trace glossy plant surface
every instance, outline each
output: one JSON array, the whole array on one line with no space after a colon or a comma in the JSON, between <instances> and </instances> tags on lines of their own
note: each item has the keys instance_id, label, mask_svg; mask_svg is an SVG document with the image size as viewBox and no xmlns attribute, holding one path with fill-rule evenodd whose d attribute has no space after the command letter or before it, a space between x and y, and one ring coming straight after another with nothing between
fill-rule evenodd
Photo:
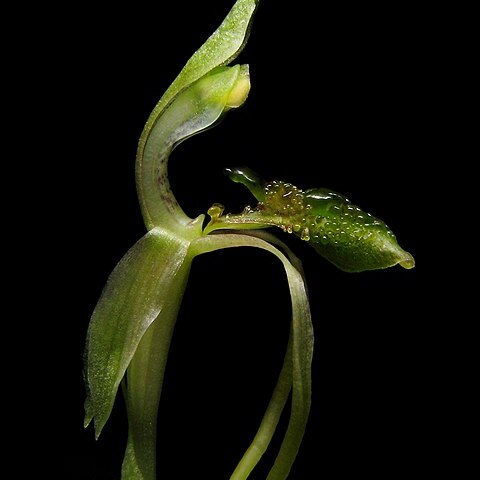
<instances>
[{"instance_id":1,"label":"glossy plant surface","mask_svg":"<svg viewBox=\"0 0 480 480\"><path fill-rule=\"evenodd\" d=\"M124 480L155 480L157 476L156 454L157 416L167 358L177 316L194 257L226 248L251 247L260 248L272 254L282 262L288 282L291 299L291 328L284 361L277 383L258 430L232 474L231 479L247 479L269 445L288 399L291 398L289 422L279 451L268 476L268 480L287 479L302 442L311 404L311 364L313 352L313 331L308 299L300 262L283 242L264 229L275 226L308 242L323 256L344 270L357 271L389 267L397 263L407 268L413 267L413 258L398 246L394 236L385 224L352 204L342 195L324 188L303 190L283 181L264 182L250 169L232 169L227 172L233 180L247 186L259 203L254 208L248 207L239 215L223 214L224 207L216 204L209 209L211 220L207 225L203 213L192 219L185 214L172 192L168 177L168 159L173 149L186 139L214 126L228 112L240 106L246 101L251 86L248 65L230 65L245 45L258 2L254 0L238 0L222 24L190 59L156 106L148 120L139 142L136 167L137 190L147 232L126 254L111 274L92 316L87 336L85 356L85 378L87 389L85 427L93 421L97 439L110 416L120 385L126 400L129 430L122 474ZM209 478L203 466L199 471L199 478Z\"/></svg>"}]
</instances>

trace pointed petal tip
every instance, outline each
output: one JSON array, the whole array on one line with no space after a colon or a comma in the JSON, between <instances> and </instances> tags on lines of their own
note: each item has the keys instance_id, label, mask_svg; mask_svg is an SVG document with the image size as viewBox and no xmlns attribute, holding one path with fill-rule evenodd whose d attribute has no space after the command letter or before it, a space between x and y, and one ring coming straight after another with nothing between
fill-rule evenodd
<instances>
[{"instance_id":1,"label":"pointed petal tip","mask_svg":"<svg viewBox=\"0 0 480 480\"><path fill-rule=\"evenodd\" d=\"M415 260L413 256L410 253L406 252L405 251L405 256L402 260L398 262L400 266L406 269L411 269L415 267Z\"/></svg>"},{"instance_id":2,"label":"pointed petal tip","mask_svg":"<svg viewBox=\"0 0 480 480\"><path fill-rule=\"evenodd\" d=\"M83 426L84 424L84 428L87 428L90 424L94 416L92 413L91 406L91 399L89 395L88 394L84 404L85 415L84 420Z\"/></svg>"},{"instance_id":3,"label":"pointed petal tip","mask_svg":"<svg viewBox=\"0 0 480 480\"><path fill-rule=\"evenodd\" d=\"M91 418L86 416L84 420L83 426L85 427L83 428L87 428L90 424L92 419Z\"/></svg>"},{"instance_id":4,"label":"pointed petal tip","mask_svg":"<svg viewBox=\"0 0 480 480\"><path fill-rule=\"evenodd\" d=\"M94 424L94 428L95 440L99 441L98 440L101 434L104 425L100 425L94 415L93 415L89 412L87 412L85 416L83 426L84 424L84 428L88 428L89 426L92 422L92 420Z\"/></svg>"}]
</instances>

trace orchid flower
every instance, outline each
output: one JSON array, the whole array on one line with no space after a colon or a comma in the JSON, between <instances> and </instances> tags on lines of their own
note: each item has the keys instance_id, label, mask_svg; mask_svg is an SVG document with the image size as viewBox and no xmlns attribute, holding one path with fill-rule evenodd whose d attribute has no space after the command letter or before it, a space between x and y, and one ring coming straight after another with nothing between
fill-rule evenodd
<instances>
[{"instance_id":1,"label":"orchid flower","mask_svg":"<svg viewBox=\"0 0 480 480\"><path fill-rule=\"evenodd\" d=\"M230 65L246 43L258 0L238 0L222 24L193 55L154 108L140 138L136 162L136 178L139 200L147 232L124 256L111 274L91 318L85 351L85 377L87 390L85 427L93 421L97 439L108 420L120 387L125 397L129 429L122 474L124 480L155 480L156 473L157 414L169 349L177 317L193 260L196 256L227 248L252 247L263 249L279 259L285 270L291 298L291 321L290 336L278 381L258 430L230 478L237 480L246 479L267 449L291 394L290 419L279 451L267 479L278 480L287 478L299 450L307 423L311 401L311 366L314 337L308 298L300 261L283 242L267 230L277 226L309 243L325 258L347 272L390 267L397 264L409 269L414 266L413 257L399 246L393 234L383 222L362 211L342 195L326 188L300 189L287 182L275 180L265 181L247 167L230 167L226 171L231 179L246 186L258 202L255 207L246 207L242 213L224 215L224 206L215 203L209 210L210 222L203 213L192 219L185 214L171 190L168 175L168 159L173 149L189 137L212 127L228 112L245 104L250 88L249 66L245 65Z\"/></svg>"}]
</instances>

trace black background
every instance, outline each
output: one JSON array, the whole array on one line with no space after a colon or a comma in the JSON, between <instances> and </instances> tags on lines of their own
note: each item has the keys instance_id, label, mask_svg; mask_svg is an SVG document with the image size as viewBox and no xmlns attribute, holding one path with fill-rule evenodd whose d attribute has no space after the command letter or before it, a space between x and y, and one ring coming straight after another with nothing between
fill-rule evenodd
<instances>
[{"instance_id":1,"label":"black background","mask_svg":"<svg viewBox=\"0 0 480 480\"><path fill-rule=\"evenodd\" d=\"M419 293L427 255L420 242L425 221L417 205L425 182L420 166L435 161L431 146L441 140L435 128L437 87L431 72L440 49L431 32L432 14L412 6L353 7L345 4L317 6L315 12L264 0L256 17L250 40L238 61L250 64L252 91L244 107L229 115L219 126L182 144L171 156L170 175L173 190L186 213L193 216L206 211L213 202L221 202L233 213L252 201L247 191L221 174L225 166L248 165L266 178L287 180L302 188L325 186L346 194L353 202L387 222L403 247L416 257L418 267L353 274L338 271L297 238L279 234L303 259L309 287L316 342L313 369L313 400L310 424L290 479L337 478L362 473L378 479L424 472L432 462L445 463L431 443L442 434L434 390L438 375L431 319ZM43 59L47 82L44 109L50 113L43 140L53 160L46 165L53 183L44 192L48 202L47 245L40 270L50 272L53 278L41 300L47 304L51 327L41 329L56 339L46 350L42 365L49 367L34 394L47 405L42 430L50 433L51 478L105 480L118 479L126 436L126 420L122 398L118 399L113 414L98 443L91 428L83 430L82 352L89 318L108 275L126 251L145 233L135 191L134 164L137 141L150 111L192 53L220 23L230 7L227 2L211 0L163 6L157 12L135 5L104 12L80 6L56 25L36 48ZM159 448L159 478L227 479L255 432L281 366L289 326L289 295L281 265L266 253L250 249L214 253L195 259L172 345L160 409ZM251 478L265 479L279 438Z\"/></svg>"}]
</instances>

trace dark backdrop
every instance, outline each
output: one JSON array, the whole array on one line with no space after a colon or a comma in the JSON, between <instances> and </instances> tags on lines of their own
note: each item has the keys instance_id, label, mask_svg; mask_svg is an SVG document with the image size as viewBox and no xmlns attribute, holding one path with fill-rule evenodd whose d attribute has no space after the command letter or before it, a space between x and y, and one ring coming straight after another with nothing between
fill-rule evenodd
<instances>
[{"instance_id":1,"label":"dark backdrop","mask_svg":"<svg viewBox=\"0 0 480 480\"><path fill-rule=\"evenodd\" d=\"M279 234L303 258L309 287L316 342L313 370L313 399L311 420L291 479L336 478L358 474L380 479L424 471L436 455L430 449L436 411L429 389L435 375L429 350L431 318L424 317L418 293L424 265L420 243L418 202L422 183L420 163L430 162L429 149L436 136L432 130L434 86L431 82L430 63L437 50L425 30L426 14L413 7L318 6L314 13L305 6L291 10L279 2L264 0L260 6L249 43L238 61L250 64L252 89L245 107L229 115L219 126L182 144L171 157L170 172L172 187L186 213L193 216L206 211L213 202L221 202L234 212L251 202L248 192L222 175L223 166L249 165L265 177L287 180L302 188L325 186L346 194L353 202L387 222L403 247L416 257L417 267L409 272L400 268L357 274L341 273L298 239ZM104 13L85 7L65 16L47 46L53 75L45 101L54 118L47 137L55 154L51 175L62 178L49 193L55 235L48 255L58 266L51 289L53 328L59 340L52 352L48 389L52 456L62 462L51 467L52 476L68 479L105 480L118 479L126 435L126 419L121 397L98 443L91 428L83 430L82 353L89 318L108 275L123 255L145 232L135 192L134 164L137 141L150 111L187 60L225 16L231 3L212 0L157 7L155 12L133 4ZM237 250L209 254L195 260L173 342L161 403L159 433L159 465L165 479L192 478L227 479L255 431L280 369L288 331L289 296L281 266L263 251ZM251 479L264 479L274 455L270 453Z\"/></svg>"}]
</instances>

